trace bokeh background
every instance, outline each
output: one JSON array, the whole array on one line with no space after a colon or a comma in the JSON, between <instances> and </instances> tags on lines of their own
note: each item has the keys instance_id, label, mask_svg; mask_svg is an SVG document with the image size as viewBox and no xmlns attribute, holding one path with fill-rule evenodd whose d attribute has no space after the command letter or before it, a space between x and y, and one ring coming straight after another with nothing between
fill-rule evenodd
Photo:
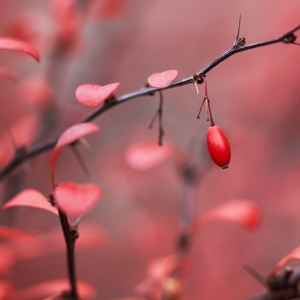
<instances>
[{"instance_id":1,"label":"bokeh background","mask_svg":"<svg viewBox=\"0 0 300 300\"><path fill-rule=\"evenodd\" d=\"M230 47L234 41L240 13L242 15L241 32L248 44L277 37L299 25L300 5L298 1L261 0L243 1L209 1L189 0L183 1L95 0L75 34L76 38L59 50L55 48L59 34L66 40L72 34L72 29L65 36L58 30L63 23L52 0L0 0L0 35L22 37L34 44L41 54L41 64L23 54L6 51L0 52L0 65L14 69L19 80L16 84L0 79L1 166L5 165L13 154L12 138L18 147L31 145L57 135L69 126L79 121L92 110L76 102L75 91L80 84L91 83L103 85L115 82L122 82L116 93L119 96L142 88L150 74L171 69L179 70L179 79L193 75ZM222 63L207 75L208 88L215 122L224 129L229 138L232 149L232 160L228 169L224 171L212 164L205 171L197 190L198 200L195 210L198 214L228 200L239 198L249 198L261 207L263 217L259 228L252 233L230 223L210 225L194 238L191 268L184 282L183 299L245 299L265 290L242 268L246 263L265 275L269 274L277 262L300 243L300 83L300 47L292 45L278 44L237 54ZM135 99L114 108L95 120L102 132L87 138L93 150L91 156L81 146L80 151L90 172L90 178L86 178L70 149L64 150L57 165L56 179L98 183L103 188L103 198L82 221L96 224L106 230L109 241L100 249L77 251L78 278L93 284L97 291L96 299L113 299L134 296L136 286L144 280L146 267L151 260L174 252L175 242L178 231L180 201L183 194L183 181L169 163L164 163L146 172L136 171L126 164L123 153L130 144L143 140L157 141L157 123L150 132L148 126L158 106L158 95ZM203 113L200 120L196 119L200 103L193 84L164 91L164 115L165 141L172 143L188 156L195 141L203 144L208 126ZM17 262L2 274L2 279L12 282L18 290L48 280L66 276L65 253L61 252ZM50 151L31 159L1 182L1 200L3 204L25 188L34 188L46 195L51 193L49 163ZM58 220L49 213L28 208L17 208L0 213L0 223L42 236L60 226Z\"/></svg>"}]
</instances>

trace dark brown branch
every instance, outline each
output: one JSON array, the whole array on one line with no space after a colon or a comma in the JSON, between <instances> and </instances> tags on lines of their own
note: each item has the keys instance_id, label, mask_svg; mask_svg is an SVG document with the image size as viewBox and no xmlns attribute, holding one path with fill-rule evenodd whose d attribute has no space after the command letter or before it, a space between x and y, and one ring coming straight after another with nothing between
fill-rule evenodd
<instances>
[{"instance_id":1,"label":"dark brown branch","mask_svg":"<svg viewBox=\"0 0 300 300\"><path fill-rule=\"evenodd\" d=\"M75 300L79 300L76 283L75 261L75 243L77 236L77 234L73 232L72 231L69 224L68 219L66 214L59 209L58 208L60 222L64 236L65 241L67 250L67 259L68 275L71 288L71 290L67 292L69 294L65 295L70 299Z\"/></svg>"},{"instance_id":2,"label":"dark brown branch","mask_svg":"<svg viewBox=\"0 0 300 300\"><path fill-rule=\"evenodd\" d=\"M206 74L222 62L237 53L245 51L278 43L290 44L295 42L296 36L293 34L300 29L300 25L278 38L271 40L252 44L244 46L239 44L235 45L235 44L228 50L221 55L204 68L197 73L198 76ZM181 86L188 84L194 83L194 76L189 77L173 83L169 86L161 89L149 87L140 89L140 90L127 94L113 100L107 99L103 106L95 110L89 115L80 122L88 122L93 120L113 107L130 100L138 97L150 95L157 91L164 90ZM55 145L58 138L53 138L49 140L33 146L20 154L17 153L13 159L0 171L0 180L2 179L18 167L21 163L30 158L45 151L52 149Z\"/></svg>"}]
</instances>

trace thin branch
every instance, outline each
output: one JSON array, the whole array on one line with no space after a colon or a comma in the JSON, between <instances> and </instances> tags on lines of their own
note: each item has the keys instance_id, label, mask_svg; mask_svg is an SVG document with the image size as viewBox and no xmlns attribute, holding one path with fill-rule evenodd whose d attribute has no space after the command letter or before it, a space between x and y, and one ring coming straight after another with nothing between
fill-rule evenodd
<instances>
[{"instance_id":1,"label":"thin branch","mask_svg":"<svg viewBox=\"0 0 300 300\"><path fill-rule=\"evenodd\" d=\"M68 296L72 299L75 300L79 300L76 283L75 261L75 242L77 237L76 234L71 231L68 220L67 215L59 209L58 208L59 217L66 245L67 251L67 257L68 275L71 288L72 289L68 292Z\"/></svg>"},{"instance_id":2,"label":"thin branch","mask_svg":"<svg viewBox=\"0 0 300 300\"><path fill-rule=\"evenodd\" d=\"M124 95L111 101L106 101L100 108L96 109L80 122L89 122L95 119L113 107L130 100L138 97L150 95L158 91L169 89L189 84L194 83L194 76L189 77L173 83L167 87L161 89L149 87L140 89L140 90ZM293 44L295 43L296 37L294 33L300 29L300 25L278 38L267 41L252 44L244 46L233 46L197 73L198 76L206 74L222 62L237 53L245 51L278 43ZM33 146L25 151L21 155L17 154L0 172L0 180L2 179L19 166L26 160L36 155L53 148L59 138L53 138L39 144Z\"/></svg>"}]
</instances>

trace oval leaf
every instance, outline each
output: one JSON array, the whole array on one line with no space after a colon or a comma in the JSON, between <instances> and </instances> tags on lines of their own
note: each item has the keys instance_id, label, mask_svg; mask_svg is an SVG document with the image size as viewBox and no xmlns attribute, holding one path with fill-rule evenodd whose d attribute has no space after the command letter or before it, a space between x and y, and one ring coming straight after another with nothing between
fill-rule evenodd
<instances>
[{"instance_id":1,"label":"oval leaf","mask_svg":"<svg viewBox=\"0 0 300 300\"><path fill-rule=\"evenodd\" d=\"M101 189L98 185L94 184L78 184L74 182L64 182L55 187L54 192L55 201L58 207L67 214L71 216L76 217L80 216L91 209L99 200L102 193Z\"/></svg>"},{"instance_id":2,"label":"oval leaf","mask_svg":"<svg viewBox=\"0 0 300 300\"><path fill-rule=\"evenodd\" d=\"M163 88L167 87L172 84L175 79L176 79L178 75L178 71L176 70L170 70L160 73L154 73L148 77L148 82L152 87L159 88Z\"/></svg>"},{"instance_id":3,"label":"oval leaf","mask_svg":"<svg viewBox=\"0 0 300 300\"><path fill-rule=\"evenodd\" d=\"M167 144L162 147L158 145L154 142L148 141L138 142L133 144L129 146L125 152L125 159L129 166L138 170L145 171L150 169L162 162L168 158L172 150L171 146Z\"/></svg>"},{"instance_id":4,"label":"oval leaf","mask_svg":"<svg viewBox=\"0 0 300 300\"><path fill-rule=\"evenodd\" d=\"M34 286L17 291L13 295L13 300L25 300L42 299L50 296L54 294L58 295L63 292L70 290L69 282L68 279L57 279L55 280L47 281ZM80 298L85 299L91 299L95 297L95 289L90 284L80 280L78 280L77 285Z\"/></svg>"},{"instance_id":5,"label":"oval leaf","mask_svg":"<svg viewBox=\"0 0 300 300\"><path fill-rule=\"evenodd\" d=\"M11 207L18 207L23 206L36 208L45 210L53 213L57 215L58 215L58 212L56 208L51 205L48 201L46 197L36 190L30 189L26 189L18 194L4 205L1 209L5 210Z\"/></svg>"},{"instance_id":6,"label":"oval leaf","mask_svg":"<svg viewBox=\"0 0 300 300\"><path fill-rule=\"evenodd\" d=\"M227 221L235 223L240 225L248 229L254 229L259 223L261 215L259 208L255 203L249 200L241 199L237 199L239 200L234 200L226 202L211 210L202 214L196 221L194 225L194 229L196 230L216 221Z\"/></svg>"},{"instance_id":7,"label":"oval leaf","mask_svg":"<svg viewBox=\"0 0 300 300\"><path fill-rule=\"evenodd\" d=\"M62 149L66 146L73 143L79 139L83 137L92 133L94 133L100 130L99 126L93 123L80 123L82 124L77 124L70 127L65 131L62 134L58 140L58 141L52 153L50 160L50 165L51 175L52 185L54 188L54 171L57 159Z\"/></svg>"},{"instance_id":8,"label":"oval leaf","mask_svg":"<svg viewBox=\"0 0 300 300\"><path fill-rule=\"evenodd\" d=\"M117 88L119 87L120 83L113 83L104 86L89 84L85 84L78 87L76 91L76 97L79 102L86 106L94 108L100 106L110 95L114 93Z\"/></svg>"},{"instance_id":9,"label":"oval leaf","mask_svg":"<svg viewBox=\"0 0 300 300\"><path fill-rule=\"evenodd\" d=\"M40 61L40 57L38 51L32 46L26 42L21 40L9 37L0 37L0 49L5 50L13 50L23 52L29 55L35 59L38 63Z\"/></svg>"},{"instance_id":10,"label":"oval leaf","mask_svg":"<svg viewBox=\"0 0 300 300\"><path fill-rule=\"evenodd\" d=\"M291 260L300 260L300 246L298 247L292 251L280 261L279 262L275 267L272 272L272 274L276 274L281 267Z\"/></svg>"}]
</instances>

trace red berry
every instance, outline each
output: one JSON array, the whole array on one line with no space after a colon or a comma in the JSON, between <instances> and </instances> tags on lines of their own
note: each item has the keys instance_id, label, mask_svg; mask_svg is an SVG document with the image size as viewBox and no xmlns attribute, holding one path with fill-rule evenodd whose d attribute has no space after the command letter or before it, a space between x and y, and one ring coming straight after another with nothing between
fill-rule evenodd
<instances>
[{"instance_id":1,"label":"red berry","mask_svg":"<svg viewBox=\"0 0 300 300\"><path fill-rule=\"evenodd\" d=\"M231 155L230 146L227 138L225 134L219 126L215 125L210 127L209 128L207 134L207 143L208 151L212 159L215 163L216 164L223 169L229 168L228 167L228 165L230 161Z\"/></svg>"}]
</instances>

